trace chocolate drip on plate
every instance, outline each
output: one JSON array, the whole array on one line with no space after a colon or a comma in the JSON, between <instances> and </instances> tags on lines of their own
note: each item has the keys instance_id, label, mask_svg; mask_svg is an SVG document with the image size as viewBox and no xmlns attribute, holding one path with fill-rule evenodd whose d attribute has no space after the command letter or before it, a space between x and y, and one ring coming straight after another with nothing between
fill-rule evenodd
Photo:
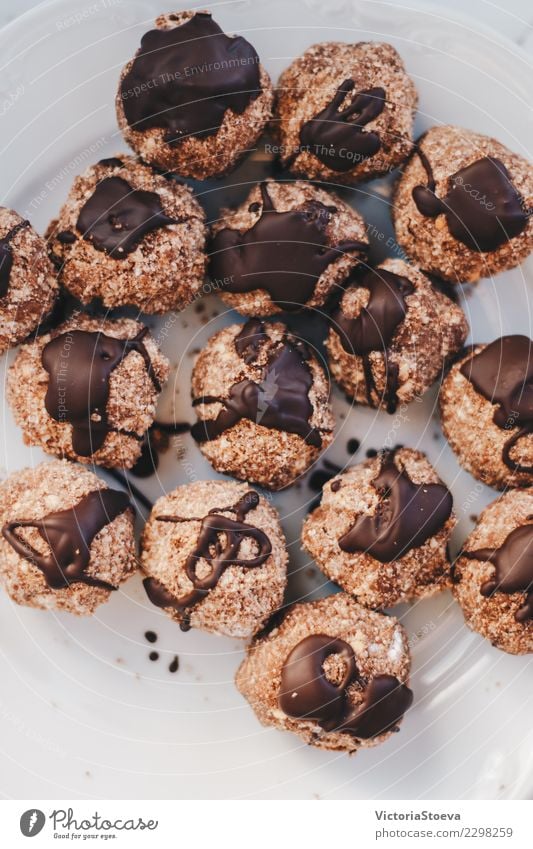
<instances>
[{"instance_id":1,"label":"chocolate drip on plate","mask_svg":"<svg viewBox=\"0 0 533 849\"><path fill-rule=\"evenodd\" d=\"M108 421L106 407L109 394L109 379L114 370L130 352L134 351L141 355L156 390L159 391L161 387L154 373L150 357L143 341L149 330L145 327L140 330L134 338L118 339L97 331L93 332L78 330L67 331L51 340L44 348L42 354L42 365L50 376L45 399L46 410L55 421L72 424L72 448L79 456L89 456L101 448L108 434L116 430ZM138 439L138 434L129 434Z\"/></svg>"},{"instance_id":2,"label":"chocolate drip on plate","mask_svg":"<svg viewBox=\"0 0 533 849\"><path fill-rule=\"evenodd\" d=\"M13 254L11 242L17 233L23 229L30 226L30 223L27 219L16 224L4 237L0 238L0 298L5 297L8 293L11 271L13 263Z\"/></svg>"},{"instance_id":3,"label":"chocolate drip on plate","mask_svg":"<svg viewBox=\"0 0 533 849\"><path fill-rule=\"evenodd\" d=\"M166 132L163 140L168 144L175 144L189 137L202 138L215 134L222 124L228 109L240 115L261 92L259 58L252 45L240 36L232 37L225 35L208 13L196 13L192 18L177 27L151 30L142 37L140 48L121 84L121 95L125 116L132 129L138 132L153 128L163 128Z\"/></svg>"},{"instance_id":4,"label":"chocolate drip on plate","mask_svg":"<svg viewBox=\"0 0 533 849\"><path fill-rule=\"evenodd\" d=\"M192 437L199 443L213 440L245 418L264 427L300 435L308 445L320 447L322 443L320 431L308 424L314 410L308 397L313 381L312 373L306 361L309 357L308 349L304 344L286 336L281 345L273 352L264 368L260 384L245 378L232 386L227 398L208 396L194 399L193 405L219 403L224 406L215 419L200 420L191 427ZM249 364L251 352L257 351L265 336L262 323L254 319L246 323L236 339L237 350Z\"/></svg>"},{"instance_id":5,"label":"chocolate drip on plate","mask_svg":"<svg viewBox=\"0 0 533 849\"><path fill-rule=\"evenodd\" d=\"M512 182L509 172L499 158L489 156L478 159L449 177L446 195L441 199L435 195L436 184L430 162L419 146L416 151L427 173L427 186L417 185L411 193L421 215L433 218L444 213L451 235L475 252L493 252L526 229L529 212L524 208L523 199Z\"/></svg>"},{"instance_id":6,"label":"chocolate drip on plate","mask_svg":"<svg viewBox=\"0 0 533 849\"><path fill-rule=\"evenodd\" d=\"M333 317L334 329L339 333L342 346L347 353L362 357L368 406L375 406L372 393L377 391L369 355L373 351L383 352L386 374L386 386L383 398L388 413L393 413L397 408L398 374L398 366L390 360L390 345L398 327L404 320L407 310L406 297L415 291L414 286L408 278L380 269L368 269L359 277L355 277L352 286L367 289L370 293L369 301L356 318L347 318L340 307Z\"/></svg>"},{"instance_id":7,"label":"chocolate drip on plate","mask_svg":"<svg viewBox=\"0 0 533 849\"><path fill-rule=\"evenodd\" d=\"M305 306L313 296L318 280L329 265L347 252L366 252L369 246L362 241L346 240L328 247L326 229L337 208L314 201L307 201L303 207L285 212L275 211L268 190L268 183L264 182L260 185L262 200L262 213L257 222L243 234L236 230L225 228L217 233L211 243L210 276L215 280L227 281L224 289L231 293L244 293L259 290L265 290L277 306L287 311L296 311Z\"/></svg>"},{"instance_id":8,"label":"chocolate drip on plate","mask_svg":"<svg viewBox=\"0 0 533 849\"><path fill-rule=\"evenodd\" d=\"M94 539L103 528L128 509L133 509L126 493L109 489L102 489L90 493L82 498L73 508L51 513L38 520L19 520L6 523L2 529L3 535L17 553L41 570L48 586L53 589L61 589L75 583L81 583L114 591L114 586L85 574L90 562L90 547ZM49 547L49 553L41 554L28 543L17 531L22 528L35 528Z\"/></svg>"},{"instance_id":9,"label":"chocolate drip on plate","mask_svg":"<svg viewBox=\"0 0 533 849\"><path fill-rule=\"evenodd\" d=\"M365 552L383 563L388 563L399 559L412 549L420 547L443 527L451 514L453 502L451 494L443 484L414 484L405 470L397 469L393 454L385 454L382 460L380 471L372 483L381 498L373 516L359 516L353 525L339 540L340 549L348 553Z\"/></svg>"},{"instance_id":10,"label":"chocolate drip on plate","mask_svg":"<svg viewBox=\"0 0 533 849\"><path fill-rule=\"evenodd\" d=\"M524 466L512 460L509 454L520 438L533 432L533 343L528 337L520 335L511 335L499 338L474 355L461 366L461 374L470 381L476 391L491 403L497 405L493 417L494 422L501 430L514 431L505 442L502 453L502 460L507 467L515 472L533 474L533 466Z\"/></svg>"},{"instance_id":11,"label":"chocolate drip on plate","mask_svg":"<svg viewBox=\"0 0 533 849\"><path fill-rule=\"evenodd\" d=\"M376 154L382 146L378 132L365 132L364 127L379 116L385 107L386 92L382 87L376 87L356 93L348 107L340 108L356 84L352 79L346 79L338 89L332 101L312 119L303 124L300 131L300 143L308 149L325 165L335 172L344 172L352 169L363 160Z\"/></svg>"},{"instance_id":12,"label":"chocolate drip on plate","mask_svg":"<svg viewBox=\"0 0 533 849\"><path fill-rule=\"evenodd\" d=\"M178 223L178 220L165 214L160 197L157 193L135 189L125 180L120 177L109 177L100 181L91 196L82 207L76 225L78 232L98 250L107 253L115 259L123 259L134 250L147 233L168 225Z\"/></svg>"},{"instance_id":13,"label":"chocolate drip on plate","mask_svg":"<svg viewBox=\"0 0 533 849\"><path fill-rule=\"evenodd\" d=\"M473 551L462 551L461 556L470 559L489 562L495 566L495 576L482 584L480 591L483 596L490 597L495 593L500 592L505 594L524 593L526 597L523 604L516 611L515 618L518 622L523 623L533 620L533 525L528 524L517 528L510 533L499 548L485 548Z\"/></svg>"},{"instance_id":14,"label":"chocolate drip on plate","mask_svg":"<svg viewBox=\"0 0 533 849\"><path fill-rule=\"evenodd\" d=\"M169 515L158 516L157 520L163 522L182 522L201 521L201 527L195 548L186 560L185 571L193 586L193 590L178 599L171 593L155 578L148 578L143 581L148 596L154 605L161 607L170 607L185 615L183 630L188 630L190 610L204 598L217 584L225 570L230 566L234 565L246 568L254 568L262 565L270 556L272 549L270 540L261 529L244 522L247 513L256 508L259 502L259 496L254 490L248 490L234 506L211 509L203 519L188 518ZM239 552L245 539L254 541L258 553L248 558L243 558ZM207 563L211 570L201 578L197 573L199 562ZM235 513L235 520L220 514L228 512Z\"/></svg>"},{"instance_id":15,"label":"chocolate drip on plate","mask_svg":"<svg viewBox=\"0 0 533 849\"><path fill-rule=\"evenodd\" d=\"M290 717L317 722L327 732L347 733L362 739L369 739L393 729L410 706L413 698L411 690L392 675L378 675L371 679L365 687L363 703L357 708L350 707L347 691L352 684L362 684L357 667L352 647L342 639L319 634L307 637L297 644L287 657L282 668L279 704L284 713ZM344 665L344 673L340 682L329 680L324 669L325 662L332 656L338 657Z\"/></svg>"}]
</instances>

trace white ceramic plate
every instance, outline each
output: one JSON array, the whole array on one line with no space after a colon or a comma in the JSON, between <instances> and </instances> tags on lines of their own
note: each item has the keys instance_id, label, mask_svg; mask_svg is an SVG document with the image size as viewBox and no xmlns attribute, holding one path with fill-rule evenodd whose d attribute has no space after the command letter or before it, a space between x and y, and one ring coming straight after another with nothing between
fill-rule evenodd
<instances>
[{"instance_id":1,"label":"white ceramic plate","mask_svg":"<svg viewBox=\"0 0 533 849\"><path fill-rule=\"evenodd\" d=\"M15 607L3 594L0 598L0 684L1 792L13 798L524 798L533 790L532 658L506 656L466 629L460 611L448 594L397 610L411 637L415 702L398 734L381 747L350 757L306 748L293 736L262 728L233 685L233 674L243 655L240 642L192 631L186 634L148 603L137 576L90 620ZM65 198L73 176L98 159L125 149L116 125L113 101L119 72L155 16L172 5L151 0L57 0L23 16L0 33L1 203L16 208L42 232ZM449 21L444 11L339 0L272 0L210 4L223 29L240 32L252 41L273 78L311 43L323 40L387 40L398 48L421 94L417 133L433 124L450 122L493 135L526 157L533 132L528 96L532 88L528 60L494 33L474 31L468 22ZM458 515L457 546L472 528L471 518L497 495L462 471L442 438L435 412L435 391L399 417L353 408L334 390L338 435L327 457L342 466L351 460L345 447L350 436L363 441L357 459L363 459L367 448L380 448L392 427L395 441L424 448L453 492ZM504 332L532 333L529 294L533 281L532 261L517 270L483 282L463 300L476 341L487 341ZM178 316L150 321L176 369L161 407L168 413L174 394L177 418L193 420L187 395L192 352L225 322L236 320L216 299L207 300L207 326L193 308ZM312 494L306 484L276 498L290 546L293 596L307 598L333 591L299 549L299 529ZM139 484L151 498L193 478L214 476L188 435L181 438L182 458L168 452L158 476ZM382 180L346 194L374 226L375 256L391 253L385 244L392 233L388 215L390 186ZM222 202L238 202L266 167L257 155L227 180L197 187L211 217ZM40 451L26 448L5 404L1 422L0 460L2 475L45 458ZM150 662L144 633L149 628L158 632L159 662ZM180 670L172 675L167 668L175 653L180 657ZM11 355L0 361L3 385Z\"/></svg>"}]
</instances>

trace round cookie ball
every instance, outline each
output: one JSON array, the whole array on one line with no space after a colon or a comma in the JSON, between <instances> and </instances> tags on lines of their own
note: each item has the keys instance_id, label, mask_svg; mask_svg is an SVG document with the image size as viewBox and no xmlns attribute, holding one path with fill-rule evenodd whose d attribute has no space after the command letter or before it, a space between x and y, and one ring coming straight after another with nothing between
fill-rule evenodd
<instances>
[{"instance_id":1,"label":"round cookie ball","mask_svg":"<svg viewBox=\"0 0 533 849\"><path fill-rule=\"evenodd\" d=\"M206 267L205 242L205 215L190 188L160 175L134 158L121 156L102 160L75 179L67 200L48 232L51 253L60 267L60 278L63 285L85 305L98 298L107 309L131 304L146 313L159 313L182 309L200 296Z\"/></svg>"},{"instance_id":2,"label":"round cookie ball","mask_svg":"<svg viewBox=\"0 0 533 849\"><path fill-rule=\"evenodd\" d=\"M407 158L412 148L413 121L418 99L414 84L407 74L400 56L390 44L372 42L348 43L326 42L312 46L283 72L278 83L274 125L280 144L282 164L296 174L312 179L349 185L388 173Z\"/></svg>"},{"instance_id":3,"label":"round cookie ball","mask_svg":"<svg viewBox=\"0 0 533 849\"><path fill-rule=\"evenodd\" d=\"M329 402L329 387L324 371L306 344L292 336L282 323L267 324L251 318L246 324L227 327L213 336L198 357L193 370L192 381L193 404L199 420L191 431L202 452L217 471L276 490L293 483L317 459L322 449L331 444L334 421Z\"/></svg>"},{"instance_id":4,"label":"round cookie ball","mask_svg":"<svg viewBox=\"0 0 533 849\"><path fill-rule=\"evenodd\" d=\"M492 138L453 126L434 127L420 139L413 155L398 182L393 202L393 211L398 243L423 269L451 282L474 282L479 279L519 265L533 249L533 221L530 214L533 203L533 169L529 163Z\"/></svg>"},{"instance_id":5,"label":"round cookie ball","mask_svg":"<svg viewBox=\"0 0 533 849\"><path fill-rule=\"evenodd\" d=\"M473 630L490 640L495 647L512 654L524 654L533 652L533 490L508 491L483 511L475 528L464 544L453 569L453 594L462 608L467 625Z\"/></svg>"},{"instance_id":6,"label":"round cookie ball","mask_svg":"<svg viewBox=\"0 0 533 849\"><path fill-rule=\"evenodd\" d=\"M234 211L222 210L220 218L213 226L210 248L210 277L224 301L244 315L255 316L268 316L284 311L297 311L304 307L321 309L333 292L343 285L348 274L364 257L368 248L365 223L359 214L334 195L305 182L277 182L269 180L254 187L245 202Z\"/></svg>"},{"instance_id":7,"label":"round cookie ball","mask_svg":"<svg viewBox=\"0 0 533 849\"><path fill-rule=\"evenodd\" d=\"M447 362L463 345L468 333L468 324L461 308L435 289L428 278L416 268L400 260L388 260L375 268L364 268L353 276L351 284L343 296L339 308L332 317L332 324L326 344L328 350L330 371L345 393L358 403L383 408L392 414L399 404L406 404L420 396L440 377Z\"/></svg>"},{"instance_id":8,"label":"round cookie ball","mask_svg":"<svg viewBox=\"0 0 533 849\"><path fill-rule=\"evenodd\" d=\"M272 84L253 46L241 36L226 36L208 12L182 11L174 14L162 15L155 20L155 28L146 33L135 56L122 71L116 101L118 123L127 142L147 163L200 180L229 173L256 143L271 115L273 96Z\"/></svg>"},{"instance_id":9,"label":"round cookie ball","mask_svg":"<svg viewBox=\"0 0 533 849\"><path fill-rule=\"evenodd\" d=\"M114 590L135 571L134 512L126 493L108 488L102 480L87 470L63 460L46 463L14 473L0 484L0 581L11 599L19 604L42 609L67 611L79 615L89 615L101 604L107 601Z\"/></svg>"},{"instance_id":10,"label":"round cookie ball","mask_svg":"<svg viewBox=\"0 0 533 849\"><path fill-rule=\"evenodd\" d=\"M422 452L406 448L383 452L376 457L350 468L324 485L322 503L307 517L302 530L302 544L326 575L368 607L382 608L435 593L448 585L449 564L447 546L455 521L452 511L452 496Z\"/></svg>"},{"instance_id":11,"label":"round cookie ball","mask_svg":"<svg viewBox=\"0 0 533 849\"><path fill-rule=\"evenodd\" d=\"M51 311L59 289L54 269L48 257L45 242L33 229L28 221L23 219L14 211L0 206L0 354L22 341L30 334Z\"/></svg>"},{"instance_id":12,"label":"round cookie ball","mask_svg":"<svg viewBox=\"0 0 533 849\"><path fill-rule=\"evenodd\" d=\"M142 437L154 420L156 401L161 387L168 377L169 365L146 328L140 323L127 318L114 321L92 318L78 313L50 333L22 347L8 374L7 395L16 423L22 428L25 444L39 446L48 453L85 463L94 463L107 467L132 467L141 453Z\"/></svg>"},{"instance_id":13,"label":"round cookie ball","mask_svg":"<svg viewBox=\"0 0 533 849\"><path fill-rule=\"evenodd\" d=\"M382 743L395 731L412 702L412 692L407 686L410 667L410 659L406 634L396 619L365 609L343 592L317 601L293 605L279 623L275 616L272 625L254 639L236 675L237 688L250 703L261 724L294 732L308 744L318 748L350 752Z\"/></svg>"},{"instance_id":14,"label":"round cookie ball","mask_svg":"<svg viewBox=\"0 0 533 849\"><path fill-rule=\"evenodd\" d=\"M183 485L157 501L143 532L141 563L147 577L143 584L150 600L178 622L183 631L193 627L220 634L243 638L252 636L281 605L286 585L287 555L284 537L276 510L246 484L211 480Z\"/></svg>"},{"instance_id":15,"label":"round cookie ball","mask_svg":"<svg viewBox=\"0 0 533 849\"><path fill-rule=\"evenodd\" d=\"M442 385L439 398L442 428L461 465L474 476L488 485L498 489L533 485L533 399L530 387L533 380L533 343L527 336L513 335L499 338L487 345L476 345L452 367Z\"/></svg>"}]
</instances>

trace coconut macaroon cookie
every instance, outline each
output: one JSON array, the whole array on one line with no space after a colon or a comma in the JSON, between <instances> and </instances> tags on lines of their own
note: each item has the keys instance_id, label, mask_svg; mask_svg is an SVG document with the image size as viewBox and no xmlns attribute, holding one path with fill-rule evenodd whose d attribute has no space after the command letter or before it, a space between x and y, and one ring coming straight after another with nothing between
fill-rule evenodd
<instances>
[{"instance_id":1,"label":"coconut macaroon cookie","mask_svg":"<svg viewBox=\"0 0 533 849\"><path fill-rule=\"evenodd\" d=\"M210 275L224 301L245 315L266 316L281 312L298 310L303 307L321 309L335 289L343 284L349 272L366 254L368 247L365 223L359 214L334 195L302 181L280 183L269 180L253 188L245 202L234 211L222 210L220 217L213 227L210 245Z\"/></svg>"},{"instance_id":2,"label":"coconut macaroon cookie","mask_svg":"<svg viewBox=\"0 0 533 849\"><path fill-rule=\"evenodd\" d=\"M22 429L26 445L38 445L48 453L87 463L94 463L108 467L124 466L130 468L140 455L143 435L154 421L156 400L169 372L168 361L160 352L147 327L130 319L111 320L95 319L78 313L59 327L30 344L23 346L8 373L7 395L15 420Z\"/></svg>"},{"instance_id":3,"label":"coconut macaroon cookie","mask_svg":"<svg viewBox=\"0 0 533 849\"><path fill-rule=\"evenodd\" d=\"M63 460L46 463L10 475L0 486L0 583L15 603L37 608L62 610L81 615L92 614L97 606L108 600L112 591L135 571L134 512L126 493L108 488L103 481L87 470Z\"/></svg>"},{"instance_id":4,"label":"coconut macaroon cookie","mask_svg":"<svg viewBox=\"0 0 533 849\"><path fill-rule=\"evenodd\" d=\"M303 545L324 573L363 604L373 608L386 607L415 598L431 595L447 586L449 566L447 544L455 523L452 513L452 496L422 452L402 447L396 451L383 452L375 458L350 468L325 484L321 504L306 519L302 532Z\"/></svg>"},{"instance_id":5,"label":"coconut macaroon cookie","mask_svg":"<svg viewBox=\"0 0 533 849\"><path fill-rule=\"evenodd\" d=\"M85 305L98 298L107 309L131 304L146 313L158 313L181 309L198 297L203 283L206 263L204 213L189 187L167 179L129 155L101 160L75 179L67 200L48 232L50 248L54 260L60 267L60 278L63 285Z\"/></svg>"},{"instance_id":6,"label":"coconut macaroon cookie","mask_svg":"<svg viewBox=\"0 0 533 849\"><path fill-rule=\"evenodd\" d=\"M412 691L407 687L410 662L406 633L396 619L365 609L343 592L317 601L292 606L280 622L275 621L254 639L236 677L237 687L250 704L262 724L294 732L307 743L318 748L352 752L384 742L398 727L406 711L412 704Z\"/></svg>"},{"instance_id":7,"label":"coconut macaroon cookie","mask_svg":"<svg viewBox=\"0 0 533 849\"><path fill-rule=\"evenodd\" d=\"M468 626L492 642L494 646L512 654L533 653L533 490L508 491L483 511L475 528L464 544L453 569L453 594L461 606Z\"/></svg>"},{"instance_id":8,"label":"coconut macaroon cookie","mask_svg":"<svg viewBox=\"0 0 533 849\"><path fill-rule=\"evenodd\" d=\"M354 276L333 317L327 343L331 374L346 393L358 403L384 408L392 414L399 403L407 403L423 394L440 376L446 363L463 345L468 333L468 324L461 308L435 289L428 278L416 268L400 260L388 260L376 268L362 268Z\"/></svg>"},{"instance_id":9,"label":"coconut macaroon cookie","mask_svg":"<svg viewBox=\"0 0 533 849\"><path fill-rule=\"evenodd\" d=\"M246 324L227 327L213 336L198 357L192 374L192 396L198 419L191 432L204 455L218 471L277 490L294 482L314 461L325 447L331 443L334 423L329 401L329 389L326 376L321 366L306 344L288 333L286 326L280 323L267 324L251 318Z\"/></svg>"},{"instance_id":10,"label":"coconut macaroon cookie","mask_svg":"<svg viewBox=\"0 0 533 849\"><path fill-rule=\"evenodd\" d=\"M0 206L0 354L22 341L33 331L52 309L59 288L54 269L48 257L45 241L33 230L29 222L12 210Z\"/></svg>"},{"instance_id":11,"label":"coconut macaroon cookie","mask_svg":"<svg viewBox=\"0 0 533 849\"><path fill-rule=\"evenodd\" d=\"M443 383L440 394L440 405L442 428L461 465L481 481L498 489L533 485L533 343L526 335L503 336L487 345L477 345L453 366Z\"/></svg>"},{"instance_id":12,"label":"coconut macaroon cookie","mask_svg":"<svg viewBox=\"0 0 533 849\"><path fill-rule=\"evenodd\" d=\"M398 242L423 269L452 282L469 282L515 267L525 259L533 248L533 221L530 214L533 204L533 169L530 163L492 138L453 126L431 128L419 141L412 158L403 171L395 193L393 211Z\"/></svg>"},{"instance_id":13,"label":"coconut macaroon cookie","mask_svg":"<svg viewBox=\"0 0 533 849\"><path fill-rule=\"evenodd\" d=\"M116 102L118 122L127 142L148 163L197 179L220 176L232 170L241 158L257 141L271 115L273 92L271 82L253 46L241 36L227 36L207 12L182 11L157 17L154 28L146 33L135 56L122 71Z\"/></svg>"},{"instance_id":14,"label":"coconut macaroon cookie","mask_svg":"<svg viewBox=\"0 0 533 849\"><path fill-rule=\"evenodd\" d=\"M182 485L156 502L144 530L142 540L142 567L147 576L144 585L149 599L179 623L183 631L192 627L235 637L249 637L263 626L266 621L281 605L286 584L287 556L284 537L276 511L265 499L247 485L217 480Z\"/></svg>"},{"instance_id":15,"label":"coconut macaroon cookie","mask_svg":"<svg viewBox=\"0 0 533 849\"><path fill-rule=\"evenodd\" d=\"M384 43L364 42L354 44L327 42L312 46L283 72L279 80L274 125L280 143L282 164L294 173L312 179L351 184L388 173L411 153L413 123L417 102L416 88L406 72L401 58L392 46Z\"/></svg>"}]
</instances>

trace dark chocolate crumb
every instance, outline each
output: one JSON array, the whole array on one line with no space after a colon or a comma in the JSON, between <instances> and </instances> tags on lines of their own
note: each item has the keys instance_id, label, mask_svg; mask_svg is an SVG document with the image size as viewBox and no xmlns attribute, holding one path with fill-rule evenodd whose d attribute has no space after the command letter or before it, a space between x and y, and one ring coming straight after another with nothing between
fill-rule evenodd
<instances>
[{"instance_id":1,"label":"dark chocolate crumb","mask_svg":"<svg viewBox=\"0 0 533 849\"><path fill-rule=\"evenodd\" d=\"M347 445L347 450L349 454L353 454L357 452L359 450L360 446L360 441L356 438L352 438L348 440Z\"/></svg>"},{"instance_id":2,"label":"dark chocolate crumb","mask_svg":"<svg viewBox=\"0 0 533 849\"><path fill-rule=\"evenodd\" d=\"M174 656L174 657L170 664L168 668L170 673L174 673L178 671L179 667L179 660L178 656Z\"/></svg>"},{"instance_id":3,"label":"dark chocolate crumb","mask_svg":"<svg viewBox=\"0 0 533 849\"><path fill-rule=\"evenodd\" d=\"M150 643L154 643L157 641L158 637L156 633L153 631L150 630L146 631L144 635L146 640Z\"/></svg>"},{"instance_id":4,"label":"dark chocolate crumb","mask_svg":"<svg viewBox=\"0 0 533 849\"><path fill-rule=\"evenodd\" d=\"M377 456L378 455L378 451L375 449L371 448L366 451L366 457L369 458L373 458Z\"/></svg>"},{"instance_id":5,"label":"dark chocolate crumb","mask_svg":"<svg viewBox=\"0 0 533 849\"><path fill-rule=\"evenodd\" d=\"M159 658L159 653L155 651L154 651L149 654L149 659L152 661L157 661Z\"/></svg>"}]
</instances>

